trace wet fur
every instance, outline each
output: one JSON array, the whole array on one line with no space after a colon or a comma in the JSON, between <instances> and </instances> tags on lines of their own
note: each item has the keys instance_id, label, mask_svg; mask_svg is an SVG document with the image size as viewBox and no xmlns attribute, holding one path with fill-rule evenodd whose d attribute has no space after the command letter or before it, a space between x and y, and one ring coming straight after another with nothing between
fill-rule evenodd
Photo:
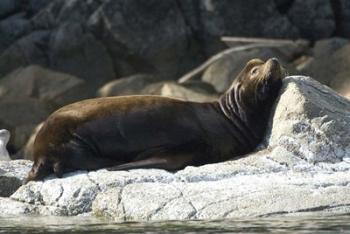
<instances>
[{"instance_id":1,"label":"wet fur","mask_svg":"<svg viewBox=\"0 0 350 234\"><path fill-rule=\"evenodd\" d=\"M252 151L263 138L271 108L280 88L283 74L281 67L277 61L271 59L266 62L256 59L250 61L238 76L228 90L217 102L207 103L198 103L157 96L132 96L99 98L86 100L66 106L56 111L47 119L37 135L34 143L33 154L34 163L26 181L39 180L52 173L59 177L68 172L80 169L87 170L93 170L106 167L112 170L124 170L136 168L160 168L168 170L179 170L188 165L199 165L218 162L234 158Z\"/></svg>"}]
</instances>

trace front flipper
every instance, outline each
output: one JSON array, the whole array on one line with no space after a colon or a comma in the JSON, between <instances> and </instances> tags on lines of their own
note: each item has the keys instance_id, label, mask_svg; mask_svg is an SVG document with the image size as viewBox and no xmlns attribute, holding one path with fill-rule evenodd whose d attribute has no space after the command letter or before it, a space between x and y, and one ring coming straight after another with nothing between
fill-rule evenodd
<instances>
[{"instance_id":1,"label":"front flipper","mask_svg":"<svg viewBox=\"0 0 350 234\"><path fill-rule=\"evenodd\" d=\"M107 170L111 171L124 170L136 169L145 168L152 168L163 169L171 171L179 170L182 169L188 165L191 165L192 161L193 161L194 155L190 154L163 154L165 155L161 155L153 156L149 158L140 160L107 168Z\"/></svg>"}]
</instances>

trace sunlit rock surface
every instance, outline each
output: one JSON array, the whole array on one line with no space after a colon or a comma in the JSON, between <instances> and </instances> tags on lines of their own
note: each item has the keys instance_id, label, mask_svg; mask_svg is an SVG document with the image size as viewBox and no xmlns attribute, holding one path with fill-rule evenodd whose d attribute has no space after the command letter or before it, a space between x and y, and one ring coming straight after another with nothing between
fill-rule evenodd
<instances>
[{"instance_id":1,"label":"sunlit rock surface","mask_svg":"<svg viewBox=\"0 0 350 234\"><path fill-rule=\"evenodd\" d=\"M4 129L0 129L0 161L5 160L7 161L10 160L9 154L6 148L6 146L9 140L10 136L10 132L8 130Z\"/></svg>"},{"instance_id":2,"label":"sunlit rock surface","mask_svg":"<svg viewBox=\"0 0 350 234\"><path fill-rule=\"evenodd\" d=\"M0 161L0 197L7 197L14 193L22 184L22 181L25 179L26 175L30 168L32 163L30 161L24 160L17 160L15 161ZM2 212L3 210L4 209L0 209Z\"/></svg>"},{"instance_id":3,"label":"sunlit rock surface","mask_svg":"<svg viewBox=\"0 0 350 234\"><path fill-rule=\"evenodd\" d=\"M21 187L9 197L0 198L0 209L2 215L27 214L58 215L77 215L84 214L108 217L117 221L133 220L215 219L254 216L309 215L317 214L328 215L350 213L350 207L350 125L350 102L339 96L332 90L307 77L289 77L284 80L284 85L270 124L270 129L259 151L237 160L195 167L187 167L183 170L173 173L156 169L144 169L114 172L103 170L88 172L82 171L66 174L61 180L51 176L42 182L31 182ZM18 178L23 179L20 175L23 171L17 169ZM11 161L15 165L23 161ZM29 165L24 168L29 171Z\"/></svg>"}]
</instances>

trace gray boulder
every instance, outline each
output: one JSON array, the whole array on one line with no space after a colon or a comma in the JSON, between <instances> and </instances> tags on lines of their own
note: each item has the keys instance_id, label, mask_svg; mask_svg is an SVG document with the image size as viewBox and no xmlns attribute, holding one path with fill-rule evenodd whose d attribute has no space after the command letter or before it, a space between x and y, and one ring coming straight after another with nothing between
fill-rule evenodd
<instances>
[{"instance_id":1,"label":"gray boulder","mask_svg":"<svg viewBox=\"0 0 350 234\"><path fill-rule=\"evenodd\" d=\"M0 101L0 125L10 131L12 136L8 144L10 148L14 151L19 150L26 142L31 134L32 130L50 114L52 110L47 104L37 99L31 98L24 98L18 97L14 99L12 98L2 97Z\"/></svg>"},{"instance_id":2,"label":"gray boulder","mask_svg":"<svg viewBox=\"0 0 350 234\"><path fill-rule=\"evenodd\" d=\"M26 143L19 152L16 153L16 158L26 159L31 160L33 160L33 148L36 136L39 131L43 125L44 122L38 124L35 128L31 130L31 134L26 142Z\"/></svg>"},{"instance_id":3,"label":"gray boulder","mask_svg":"<svg viewBox=\"0 0 350 234\"><path fill-rule=\"evenodd\" d=\"M132 95L140 94L143 89L148 85L157 81L157 80L154 76L146 74L137 74L128 77L124 77L116 80L111 81L101 87L97 92L97 96L103 97L110 96Z\"/></svg>"},{"instance_id":4,"label":"gray boulder","mask_svg":"<svg viewBox=\"0 0 350 234\"><path fill-rule=\"evenodd\" d=\"M5 214L76 215L80 214L102 216L118 221L135 220L139 221L152 220L220 219L227 218L293 215L326 215L345 214L350 212L349 182L350 184L350 140L348 134L350 128L349 109L350 103L330 89L307 77L289 77L284 80L282 91L271 120L270 129L263 143L256 152L235 160L195 167L190 166L175 173L157 169L144 169L111 172L104 169L90 172L80 171L67 174L60 180L51 175L43 181L31 182L19 188L10 198L0 199L0 208L5 209ZM13 161L8 163L15 165L19 162Z\"/></svg>"},{"instance_id":5,"label":"gray boulder","mask_svg":"<svg viewBox=\"0 0 350 234\"><path fill-rule=\"evenodd\" d=\"M85 84L83 80L70 75L59 72L56 72L36 65L32 65L23 68L19 68L9 74L0 80L0 97L4 97L16 99L17 98L34 98L47 103L53 108L56 108L61 106L86 97L84 94Z\"/></svg>"},{"instance_id":6,"label":"gray boulder","mask_svg":"<svg viewBox=\"0 0 350 234\"><path fill-rule=\"evenodd\" d=\"M174 82L164 81L166 82L160 82L152 84L147 86L142 90L142 94L153 95L158 95L167 97L176 98L189 101L202 102L208 102L217 100L218 96L218 95L212 93L212 94L205 93L196 91L182 86Z\"/></svg>"},{"instance_id":7,"label":"gray boulder","mask_svg":"<svg viewBox=\"0 0 350 234\"><path fill-rule=\"evenodd\" d=\"M202 93L204 94L213 95L217 94L217 93L214 87L210 83L204 82L200 80L190 80L183 83L180 85L186 88L190 89L196 92Z\"/></svg>"},{"instance_id":8,"label":"gray boulder","mask_svg":"<svg viewBox=\"0 0 350 234\"><path fill-rule=\"evenodd\" d=\"M318 40L315 44L313 50L313 56L317 59L326 58L333 54L333 53L339 49L340 49L349 43L349 40L345 38L337 37L333 37L331 38Z\"/></svg>"},{"instance_id":9,"label":"gray boulder","mask_svg":"<svg viewBox=\"0 0 350 234\"><path fill-rule=\"evenodd\" d=\"M334 72L334 77L331 81L329 86L345 97L349 98L350 100L350 67L349 69L350 60L349 56L348 56L350 52L350 43L349 43L344 47L342 48L337 51L330 57L329 62L330 63L331 63L332 68L331 68Z\"/></svg>"},{"instance_id":10,"label":"gray boulder","mask_svg":"<svg viewBox=\"0 0 350 234\"><path fill-rule=\"evenodd\" d=\"M83 80L70 75L46 69L36 65L33 65L22 68L18 68L0 80L0 123L11 131L12 137L9 145L12 150L11 158L23 158L22 148L26 143L32 134L33 129L49 115L54 110L64 105L81 99L87 96L85 83ZM16 155L12 153L19 151Z\"/></svg>"},{"instance_id":11,"label":"gray boulder","mask_svg":"<svg viewBox=\"0 0 350 234\"><path fill-rule=\"evenodd\" d=\"M350 122L350 102L344 98L336 94L336 92L312 79L305 77L290 77L285 79L283 93L280 97L273 116L270 136L268 140L269 147L281 146L301 158L311 163L326 162L334 163L339 162L350 156Z\"/></svg>"},{"instance_id":12,"label":"gray boulder","mask_svg":"<svg viewBox=\"0 0 350 234\"><path fill-rule=\"evenodd\" d=\"M15 160L13 161L0 161L0 197L8 197L12 195L22 184L26 176L30 169L32 163L30 161L24 160Z\"/></svg>"},{"instance_id":13,"label":"gray boulder","mask_svg":"<svg viewBox=\"0 0 350 234\"><path fill-rule=\"evenodd\" d=\"M342 48L348 44L350 41L344 38L340 38L334 37L336 38L323 39L316 42L312 51L313 53L312 57L310 62L303 66L300 70L303 74L309 75L315 78L320 82L329 86L331 81L334 77L334 72L338 72L333 67L340 61L336 61L330 62L329 60L334 53Z\"/></svg>"},{"instance_id":14,"label":"gray boulder","mask_svg":"<svg viewBox=\"0 0 350 234\"><path fill-rule=\"evenodd\" d=\"M9 154L6 148L6 146L10 138L10 133L9 131L5 129L1 129L0 132L0 161L9 161L10 159Z\"/></svg>"},{"instance_id":15,"label":"gray boulder","mask_svg":"<svg viewBox=\"0 0 350 234\"><path fill-rule=\"evenodd\" d=\"M350 63L348 55L350 51L350 45L349 40L342 38L332 38L318 41L313 49L314 55L313 59L301 69L302 74L303 73L317 78L317 80L324 84L328 85L342 95L349 98L350 96L350 70L348 64Z\"/></svg>"},{"instance_id":16,"label":"gray boulder","mask_svg":"<svg viewBox=\"0 0 350 234\"><path fill-rule=\"evenodd\" d=\"M242 69L248 61L254 58L259 58L263 60L266 60L272 57L277 57L288 70L295 70L289 62L306 50L307 46L307 42L303 41L292 43L287 45L276 48L259 48L241 51L235 51L227 54L212 64L206 69L201 77L202 81L212 84L215 88L217 92L222 93L228 89L232 82Z\"/></svg>"}]
</instances>

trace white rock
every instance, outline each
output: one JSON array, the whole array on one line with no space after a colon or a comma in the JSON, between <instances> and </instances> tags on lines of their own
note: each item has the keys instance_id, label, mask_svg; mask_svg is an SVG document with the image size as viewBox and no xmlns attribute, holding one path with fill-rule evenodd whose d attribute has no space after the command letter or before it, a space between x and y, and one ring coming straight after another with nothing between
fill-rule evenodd
<instances>
[{"instance_id":1,"label":"white rock","mask_svg":"<svg viewBox=\"0 0 350 234\"><path fill-rule=\"evenodd\" d=\"M10 138L10 133L9 131L5 129L1 129L0 132L0 161L3 160L10 160L9 154L6 148L6 146Z\"/></svg>"},{"instance_id":2,"label":"white rock","mask_svg":"<svg viewBox=\"0 0 350 234\"><path fill-rule=\"evenodd\" d=\"M104 216L117 221L134 220L140 221L151 220L221 219L226 218L293 215L311 215L346 214L350 212L350 137L350 103L331 90L306 77L290 77L284 80L284 85L270 125L271 129L265 140L266 149L262 149L264 144L259 147L261 150L240 159L197 167L187 167L183 170L173 173L156 169L144 169L111 172L104 169L90 172L80 171L64 175L61 180L50 176L41 182L31 182L19 188L10 198L0 199L0 208L11 214L72 215L89 215ZM20 162L10 161L14 168ZM4 167L0 165L0 170Z\"/></svg>"},{"instance_id":3,"label":"white rock","mask_svg":"<svg viewBox=\"0 0 350 234\"><path fill-rule=\"evenodd\" d=\"M350 153L350 102L337 94L329 88L308 77L289 77L285 79L283 89L272 120L272 126L268 146L282 146L288 151L307 161L312 163L325 162L337 162L342 161L344 157L349 157Z\"/></svg>"},{"instance_id":4,"label":"white rock","mask_svg":"<svg viewBox=\"0 0 350 234\"><path fill-rule=\"evenodd\" d=\"M23 160L16 160L12 161L0 161L0 197L7 197L14 193L22 184L22 182L26 176L31 167L32 163L31 161Z\"/></svg>"}]
</instances>

